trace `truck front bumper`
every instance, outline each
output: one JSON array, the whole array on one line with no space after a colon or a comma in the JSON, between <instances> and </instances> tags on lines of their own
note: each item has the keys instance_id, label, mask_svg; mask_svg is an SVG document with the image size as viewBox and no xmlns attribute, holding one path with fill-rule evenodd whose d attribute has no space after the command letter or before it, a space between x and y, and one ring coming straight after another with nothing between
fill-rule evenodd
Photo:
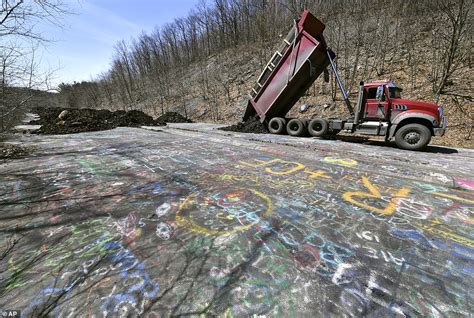
<instances>
[{"instance_id":1,"label":"truck front bumper","mask_svg":"<svg viewBox=\"0 0 474 318\"><path fill-rule=\"evenodd\" d=\"M436 136L443 136L445 134L447 123L447 118L443 116L442 123L441 127L433 129L435 137Z\"/></svg>"}]
</instances>

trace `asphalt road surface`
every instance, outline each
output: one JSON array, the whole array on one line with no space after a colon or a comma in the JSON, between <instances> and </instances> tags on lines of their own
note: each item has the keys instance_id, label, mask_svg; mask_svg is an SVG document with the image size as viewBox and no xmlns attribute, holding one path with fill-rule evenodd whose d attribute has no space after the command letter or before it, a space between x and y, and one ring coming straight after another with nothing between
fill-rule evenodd
<instances>
[{"instance_id":1,"label":"asphalt road surface","mask_svg":"<svg viewBox=\"0 0 474 318\"><path fill-rule=\"evenodd\" d=\"M23 317L71 317L134 316L157 317L178 315L235 317L250 316L397 316L461 317L473 314L474 278L474 151L435 147L424 153L405 151L386 146L336 140L323 140L209 131L215 126L186 124L152 130L129 128L61 136L21 136L17 140L25 145L35 145L36 149L31 157L3 162L0 166L0 308L21 310Z\"/></svg>"}]
</instances>

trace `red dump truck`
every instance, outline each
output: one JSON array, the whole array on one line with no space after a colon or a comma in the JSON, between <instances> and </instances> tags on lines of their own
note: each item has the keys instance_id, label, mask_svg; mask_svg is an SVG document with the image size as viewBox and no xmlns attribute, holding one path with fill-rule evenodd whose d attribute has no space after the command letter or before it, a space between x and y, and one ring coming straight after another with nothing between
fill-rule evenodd
<instances>
[{"instance_id":1,"label":"red dump truck","mask_svg":"<svg viewBox=\"0 0 474 318\"><path fill-rule=\"evenodd\" d=\"M443 136L446 128L446 119L443 115L443 108L433 103L403 99L401 95L402 89L390 81L361 82L356 106L354 110L338 74L335 62L335 53L327 46L323 34L325 25L308 11L303 11L300 21L294 21L294 25L279 48L271 58L252 89L244 117L244 121L253 116L258 115L261 122L267 125L270 132L276 134L287 133L292 136L300 136L309 135L319 137L343 132L368 135L384 136L386 141L394 141L401 149L418 150L423 149L430 141L432 136ZM304 119L298 118L286 118L284 117L316 79L326 70L330 65L344 97L344 101L350 115L347 119L323 118Z\"/></svg>"}]
</instances>

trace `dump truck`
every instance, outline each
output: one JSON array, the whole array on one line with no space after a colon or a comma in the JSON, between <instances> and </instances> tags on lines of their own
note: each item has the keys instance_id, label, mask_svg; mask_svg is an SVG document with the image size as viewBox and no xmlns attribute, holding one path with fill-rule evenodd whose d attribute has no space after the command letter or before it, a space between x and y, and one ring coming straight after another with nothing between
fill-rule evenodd
<instances>
[{"instance_id":1,"label":"dump truck","mask_svg":"<svg viewBox=\"0 0 474 318\"><path fill-rule=\"evenodd\" d=\"M339 75L335 61L336 55L328 46L323 35L325 25L306 9L299 20L294 20L291 30L266 65L249 95L249 100L244 116L244 121L256 115L272 134L288 134L296 137L308 135L316 137L323 137L327 135L334 135L342 131L347 133L377 136L384 136L386 141L390 142L394 141L399 148L410 150L420 150L425 148L431 140L432 136L443 136L447 125L442 106L427 102L403 99L401 95L403 90L390 80L360 82L357 103L353 108ZM343 96L345 105L349 114L347 118L315 118L309 119L284 117L322 73L328 78L328 67L331 68Z\"/></svg>"}]
</instances>

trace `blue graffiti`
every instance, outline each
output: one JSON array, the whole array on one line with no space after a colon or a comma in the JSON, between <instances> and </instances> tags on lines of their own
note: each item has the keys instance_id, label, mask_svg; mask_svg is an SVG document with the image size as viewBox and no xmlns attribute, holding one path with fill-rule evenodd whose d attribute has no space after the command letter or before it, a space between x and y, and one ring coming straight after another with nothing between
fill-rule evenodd
<instances>
[{"instance_id":1,"label":"blue graffiti","mask_svg":"<svg viewBox=\"0 0 474 318\"><path fill-rule=\"evenodd\" d=\"M402 239L408 239L427 248L433 248L433 244L422 233L416 230L410 229L403 229L393 228L390 230L390 234Z\"/></svg>"},{"instance_id":2,"label":"blue graffiti","mask_svg":"<svg viewBox=\"0 0 474 318\"><path fill-rule=\"evenodd\" d=\"M100 309L109 313L116 311L119 306L124 303L136 304L138 300L136 295L137 293L147 298L154 298L158 293L160 288L158 283L150 279L146 272L144 263L139 261L130 250L126 249L125 250L119 242L114 241L110 242L107 242L104 246L105 251L107 251L107 258L113 263L117 265L113 269L119 271L121 278L138 278L139 282L127 287L127 291L109 296L101 305Z\"/></svg>"},{"instance_id":3,"label":"blue graffiti","mask_svg":"<svg viewBox=\"0 0 474 318\"><path fill-rule=\"evenodd\" d=\"M153 280L151 280L146 272L144 263L138 260L130 250L126 249L117 241L105 241L103 237L98 240L94 243L102 244L105 255L105 259L110 261L112 270L119 273L120 278L138 282L127 286L126 290L119 293L111 295L103 301L100 308L108 313L115 312L120 305L125 303L136 304L140 295L148 298L152 298L156 296L160 289L159 284ZM26 312L34 313L41 305L45 308L54 304L55 301L61 297L62 302L72 296L71 291L83 282L86 277L80 276L73 281L67 284L63 287L57 287L58 282L55 280L47 287L41 290L35 297L28 307ZM56 304L54 311L55 316L59 316L62 307Z\"/></svg>"},{"instance_id":4,"label":"blue graffiti","mask_svg":"<svg viewBox=\"0 0 474 318\"><path fill-rule=\"evenodd\" d=\"M445 242L437 238L432 238L428 239L424 234L419 231L411 229L401 229L391 228L390 233L399 238L410 240L426 248L443 250L449 253L449 259L452 264L452 268L444 273L445 277L454 274L458 276L467 275L474 276L474 267L472 264L474 261L474 249L462 245L454 242Z\"/></svg>"},{"instance_id":5,"label":"blue graffiti","mask_svg":"<svg viewBox=\"0 0 474 318\"><path fill-rule=\"evenodd\" d=\"M297 220L301 216L300 213L296 212L296 211L279 208L276 211L279 215L290 218L291 221Z\"/></svg>"}]
</instances>

